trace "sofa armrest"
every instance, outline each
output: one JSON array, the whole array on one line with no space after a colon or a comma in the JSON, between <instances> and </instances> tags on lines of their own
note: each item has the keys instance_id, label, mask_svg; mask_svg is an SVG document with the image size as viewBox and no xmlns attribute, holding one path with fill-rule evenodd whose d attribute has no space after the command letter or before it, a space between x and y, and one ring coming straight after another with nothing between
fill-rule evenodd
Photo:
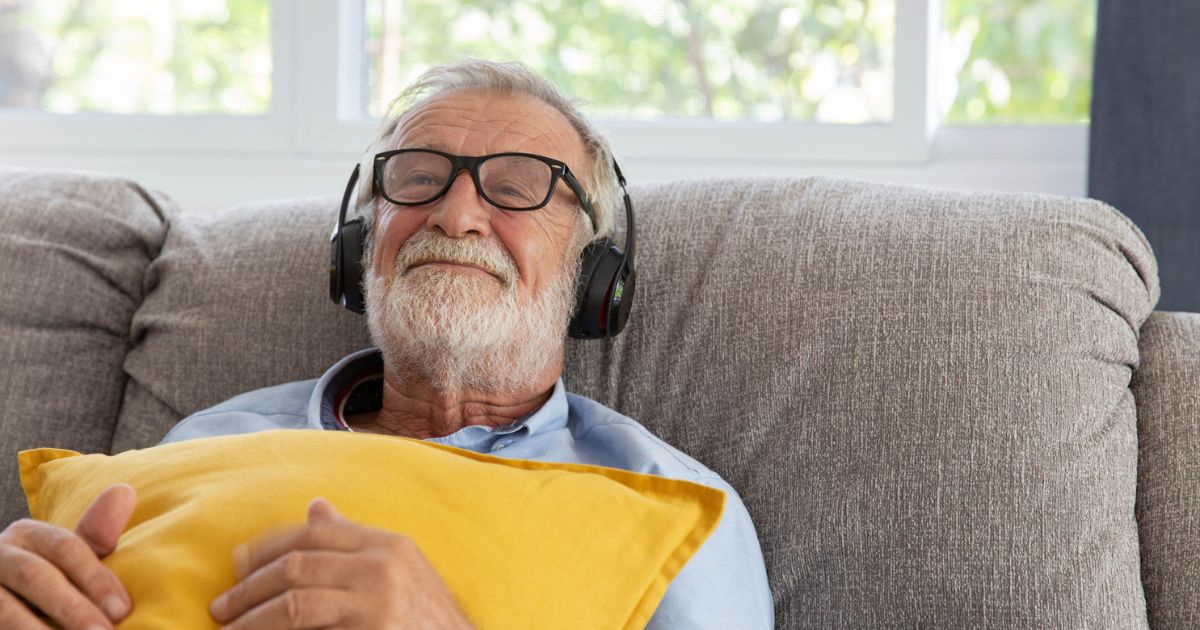
<instances>
[{"instance_id":1,"label":"sofa armrest","mask_svg":"<svg viewBox=\"0 0 1200 630\"><path fill-rule=\"evenodd\" d=\"M1132 387L1137 403L1139 447L1138 484L1136 509L1141 545L1142 573L1151 627L1196 627L1200 622L1200 313L1155 312L1143 327L1139 346L1143 362L1133 377Z\"/></svg>"}]
</instances>

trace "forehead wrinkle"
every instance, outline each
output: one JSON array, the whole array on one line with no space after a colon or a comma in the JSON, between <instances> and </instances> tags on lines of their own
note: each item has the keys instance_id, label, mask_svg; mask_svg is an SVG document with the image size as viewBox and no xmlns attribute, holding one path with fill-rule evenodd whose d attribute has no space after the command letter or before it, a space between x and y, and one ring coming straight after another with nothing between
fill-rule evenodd
<instances>
[{"instance_id":1,"label":"forehead wrinkle","mask_svg":"<svg viewBox=\"0 0 1200 630\"><path fill-rule=\"evenodd\" d=\"M532 135L512 129L513 125L520 124L525 121L510 120L497 132L497 136L504 134L513 135L523 139L513 145L519 148L531 143L541 143L552 148L555 152L563 155L547 155L551 157L562 160L569 151L559 136L549 129L539 129ZM534 150L527 152L537 153L545 151Z\"/></svg>"}]
</instances>

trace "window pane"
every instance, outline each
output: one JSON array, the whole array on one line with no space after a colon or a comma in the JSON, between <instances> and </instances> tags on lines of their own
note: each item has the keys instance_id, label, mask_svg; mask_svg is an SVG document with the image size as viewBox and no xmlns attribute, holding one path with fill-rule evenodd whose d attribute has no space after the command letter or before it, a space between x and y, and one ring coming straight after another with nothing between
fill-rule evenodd
<instances>
[{"instance_id":1,"label":"window pane","mask_svg":"<svg viewBox=\"0 0 1200 630\"><path fill-rule=\"evenodd\" d=\"M52 113L95 111L130 114L261 114L269 109L271 64L268 10L269 0L78 0L54 2L15 0L0 4L0 107L40 109Z\"/></svg>"},{"instance_id":2,"label":"window pane","mask_svg":"<svg viewBox=\"0 0 1200 630\"><path fill-rule=\"evenodd\" d=\"M481 0L366 0L366 109L377 116L408 82L430 66L466 56L521 61L574 96L588 100L592 115L625 119L704 118L769 121L796 120L844 123L891 121L893 110L895 0L712 0L701 3L661 0L519 0L508 2Z\"/></svg>"},{"instance_id":3,"label":"window pane","mask_svg":"<svg viewBox=\"0 0 1200 630\"><path fill-rule=\"evenodd\" d=\"M945 0L945 28L939 50L939 98L946 121L958 123L993 123L1054 124L1087 122L1090 116L1092 56L1096 19L1096 0Z\"/></svg>"}]
</instances>

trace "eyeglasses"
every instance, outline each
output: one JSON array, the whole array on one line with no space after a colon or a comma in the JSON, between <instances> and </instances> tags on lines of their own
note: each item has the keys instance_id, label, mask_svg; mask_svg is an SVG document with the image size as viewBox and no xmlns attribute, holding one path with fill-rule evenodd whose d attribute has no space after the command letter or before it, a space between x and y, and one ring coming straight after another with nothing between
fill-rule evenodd
<instances>
[{"instance_id":1,"label":"eyeglasses","mask_svg":"<svg viewBox=\"0 0 1200 630\"><path fill-rule=\"evenodd\" d=\"M565 163L540 155L524 153L503 153L474 157L459 156L429 149L400 149L377 154L374 159L374 174L377 189L387 201L398 205L411 206L427 204L443 196L450 188L460 171L468 170L480 195L490 204L506 210L527 211L542 208L549 203L559 179L563 179L580 201L581 205L595 226L594 211L582 187Z\"/></svg>"}]
</instances>

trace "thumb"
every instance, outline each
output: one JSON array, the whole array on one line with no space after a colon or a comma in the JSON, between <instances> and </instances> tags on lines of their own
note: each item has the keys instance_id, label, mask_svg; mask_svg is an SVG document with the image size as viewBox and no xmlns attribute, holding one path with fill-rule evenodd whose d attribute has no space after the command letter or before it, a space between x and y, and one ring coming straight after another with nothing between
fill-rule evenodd
<instances>
[{"instance_id":1,"label":"thumb","mask_svg":"<svg viewBox=\"0 0 1200 630\"><path fill-rule=\"evenodd\" d=\"M120 483L109 486L93 501L79 521L75 531L92 549L101 558L111 553L124 530L135 508L137 500L136 492L131 485Z\"/></svg>"},{"instance_id":2,"label":"thumb","mask_svg":"<svg viewBox=\"0 0 1200 630\"><path fill-rule=\"evenodd\" d=\"M307 516L309 524L316 524L322 522L330 522L342 518L340 514L328 500L322 497L317 497L311 501L308 507Z\"/></svg>"}]
</instances>

